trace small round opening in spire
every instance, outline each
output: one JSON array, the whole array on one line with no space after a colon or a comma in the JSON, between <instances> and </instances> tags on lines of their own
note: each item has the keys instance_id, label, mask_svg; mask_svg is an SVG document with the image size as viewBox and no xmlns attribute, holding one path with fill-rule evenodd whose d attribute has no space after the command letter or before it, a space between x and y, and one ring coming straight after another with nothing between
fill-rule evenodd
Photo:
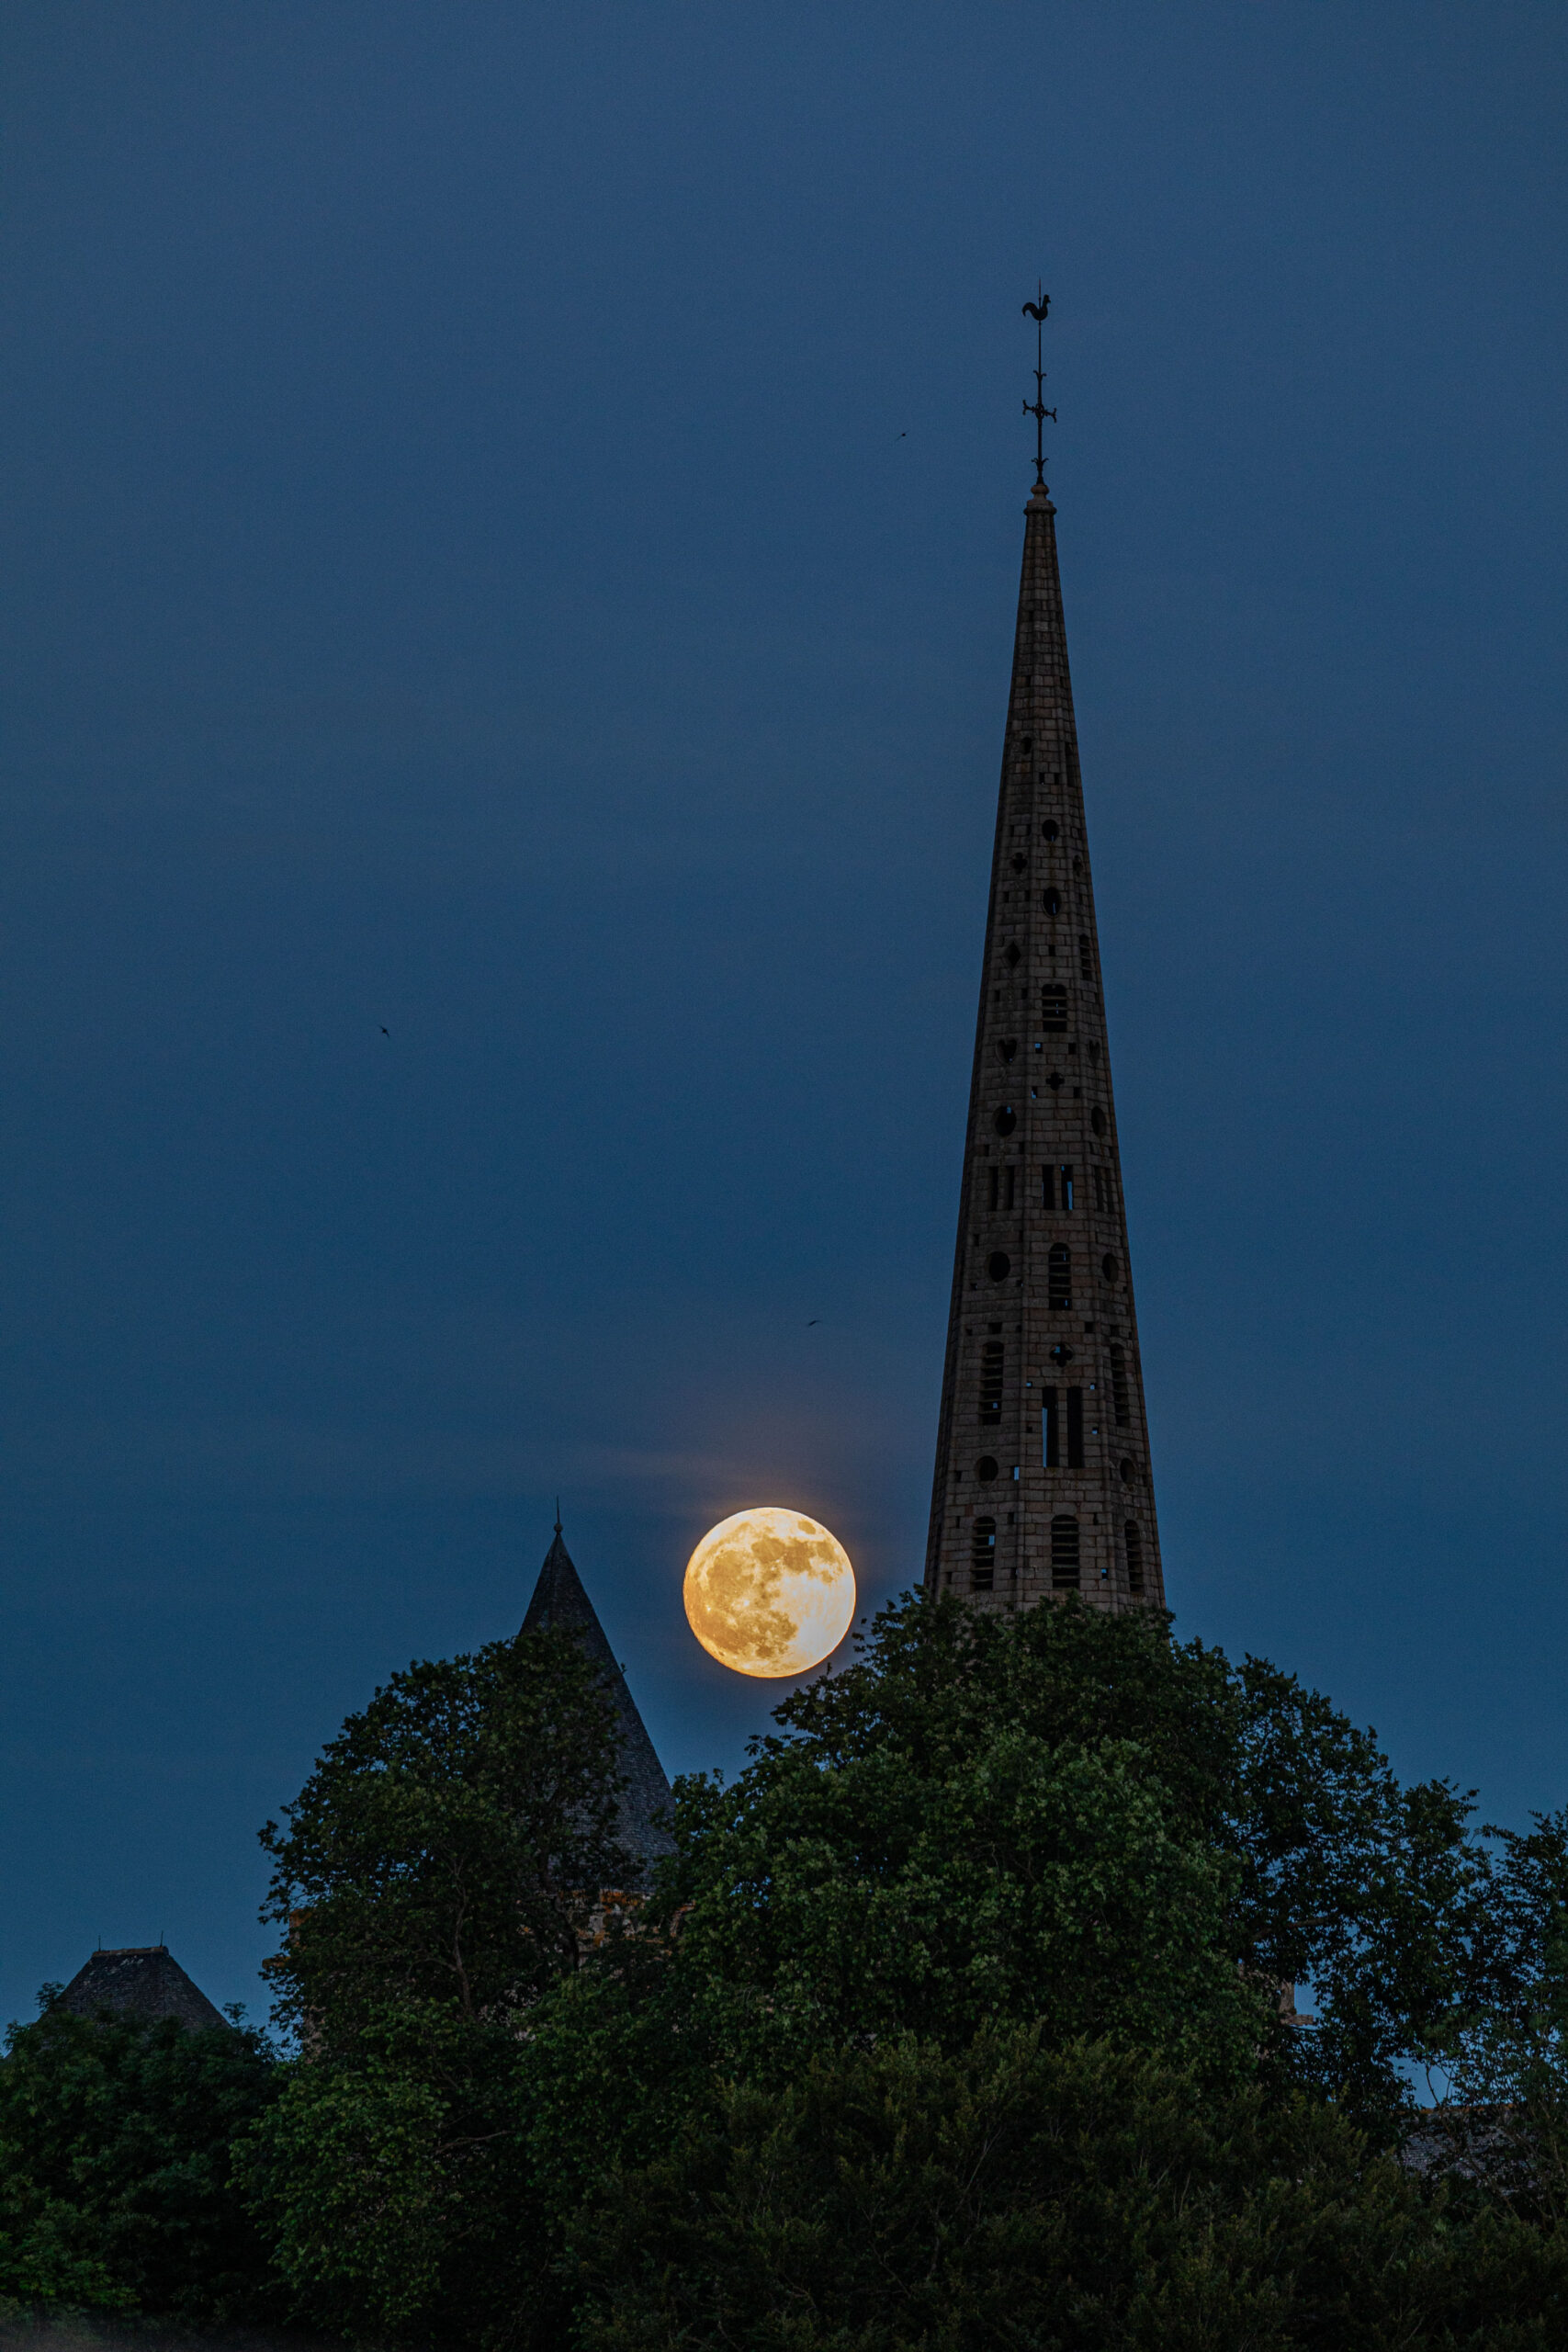
<instances>
[{"instance_id":1,"label":"small round opening in spire","mask_svg":"<svg viewBox=\"0 0 1568 2352\"><path fill-rule=\"evenodd\" d=\"M987 1272L990 1281L998 1283L1005 1281L1010 1272L1010 1259L1005 1252L998 1251L991 1254L987 1261Z\"/></svg>"},{"instance_id":2,"label":"small round opening in spire","mask_svg":"<svg viewBox=\"0 0 1568 2352\"><path fill-rule=\"evenodd\" d=\"M1047 820L1042 827L1043 838L1048 842L1055 842L1059 836L1059 828L1055 820Z\"/></svg>"},{"instance_id":3,"label":"small round opening in spire","mask_svg":"<svg viewBox=\"0 0 1568 2352\"><path fill-rule=\"evenodd\" d=\"M993 1126L998 1136L1009 1136L1017 1127L1017 1116L1012 1105L999 1106L993 1116Z\"/></svg>"}]
</instances>

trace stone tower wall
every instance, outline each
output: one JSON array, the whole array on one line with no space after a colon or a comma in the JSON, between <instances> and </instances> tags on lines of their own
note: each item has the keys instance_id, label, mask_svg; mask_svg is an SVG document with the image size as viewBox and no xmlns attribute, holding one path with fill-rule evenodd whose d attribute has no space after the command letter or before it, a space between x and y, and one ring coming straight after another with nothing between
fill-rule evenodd
<instances>
[{"instance_id":1,"label":"stone tower wall","mask_svg":"<svg viewBox=\"0 0 1568 2352\"><path fill-rule=\"evenodd\" d=\"M1100 978L1100 969L1052 505L1043 487L1028 501L1017 632L999 796L926 1569L927 1589L954 1591L983 1609L1005 1610L1075 1593L1099 1607L1163 1606L1164 1596Z\"/></svg>"}]
</instances>

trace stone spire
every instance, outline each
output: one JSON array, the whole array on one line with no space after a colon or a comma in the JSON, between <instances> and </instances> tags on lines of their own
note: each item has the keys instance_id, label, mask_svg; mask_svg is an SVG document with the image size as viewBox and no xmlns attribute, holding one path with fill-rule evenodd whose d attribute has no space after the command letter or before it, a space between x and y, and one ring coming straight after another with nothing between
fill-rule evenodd
<instances>
[{"instance_id":1,"label":"stone spire","mask_svg":"<svg viewBox=\"0 0 1568 2352\"><path fill-rule=\"evenodd\" d=\"M1071 1593L1111 1610L1164 1600L1055 528L1055 509L1042 481L1027 503L1017 631L1000 787L925 1577L926 1585L1001 1611Z\"/></svg>"},{"instance_id":2,"label":"stone spire","mask_svg":"<svg viewBox=\"0 0 1568 2352\"><path fill-rule=\"evenodd\" d=\"M523 1623L523 1633L547 1627L566 1631L578 1639L599 1675L613 1711L617 1731L620 1770L628 1782L620 1798L618 1833L622 1844L641 1859L645 1868L675 1848L666 1823L673 1804L671 1788L627 1685L563 1540L558 1516L552 1544L543 1564Z\"/></svg>"}]
</instances>

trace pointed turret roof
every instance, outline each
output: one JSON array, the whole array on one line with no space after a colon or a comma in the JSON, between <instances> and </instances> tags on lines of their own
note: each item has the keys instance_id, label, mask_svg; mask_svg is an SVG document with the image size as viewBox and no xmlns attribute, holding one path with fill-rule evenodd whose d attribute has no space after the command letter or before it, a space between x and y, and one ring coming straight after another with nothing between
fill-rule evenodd
<instances>
[{"instance_id":1,"label":"pointed turret roof","mask_svg":"<svg viewBox=\"0 0 1568 2352\"><path fill-rule=\"evenodd\" d=\"M228 2021L182 1968L166 1947L98 1949L60 1995L59 2007L85 2017L106 2008L148 2021L172 2017L192 2030L227 2027Z\"/></svg>"},{"instance_id":2,"label":"pointed turret roof","mask_svg":"<svg viewBox=\"0 0 1568 2352\"><path fill-rule=\"evenodd\" d=\"M647 1864L674 1850L674 1841L663 1821L672 1811L672 1792L626 1683L563 1539L558 1519L552 1544L542 1566L522 1625L524 1633L549 1627L573 1634L598 1671L613 1710L617 1729L620 1768L627 1784L620 1798L618 1828L621 1842Z\"/></svg>"},{"instance_id":3,"label":"pointed turret roof","mask_svg":"<svg viewBox=\"0 0 1568 2352\"><path fill-rule=\"evenodd\" d=\"M1002 1611L1071 1593L1111 1609L1164 1602L1085 815L1052 502L1042 479L1028 500L1009 711L1002 760L925 1584Z\"/></svg>"}]
</instances>

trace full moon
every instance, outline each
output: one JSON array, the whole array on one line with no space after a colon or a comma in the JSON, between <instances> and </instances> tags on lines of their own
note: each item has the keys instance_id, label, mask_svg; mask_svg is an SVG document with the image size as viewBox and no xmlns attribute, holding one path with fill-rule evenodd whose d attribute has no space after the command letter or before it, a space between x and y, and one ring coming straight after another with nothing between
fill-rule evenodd
<instances>
[{"instance_id":1,"label":"full moon","mask_svg":"<svg viewBox=\"0 0 1568 2352\"><path fill-rule=\"evenodd\" d=\"M732 1515L711 1529L690 1556L682 1595L689 1623L699 1643L723 1665L743 1674L771 1679L799 1675L822 1661L840 1643L854 1615L856 1590L852 1563L835 1537L817 1521L797 1512L778 1507L759 1507Z\"/></svg>"}]
</instances>

